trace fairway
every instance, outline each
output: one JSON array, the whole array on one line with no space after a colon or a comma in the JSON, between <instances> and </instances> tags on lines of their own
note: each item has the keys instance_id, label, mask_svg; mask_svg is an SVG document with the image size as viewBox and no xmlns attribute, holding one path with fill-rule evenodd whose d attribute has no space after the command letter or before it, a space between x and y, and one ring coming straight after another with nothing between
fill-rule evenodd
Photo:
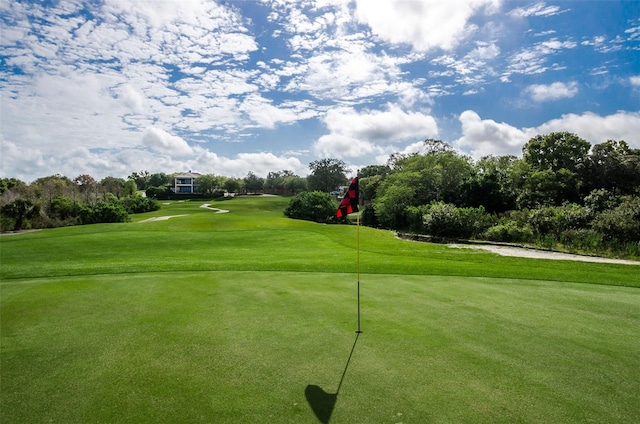
<instances>
[{"instance_id":1,"label":"fairway","mask_svg":"<svg viewBox=\"0 0 640 424\"><path fill-rule=\"evenodd\" d=\"M362 332L356 340L357 227L342 225L325 225L287 219L282 214L288 198L254 196L223 201L171 202L155 212L133 216L133 222L52 229L0 238L1 279L0 422L118 423L165 422L206 423L501 423L640 422L640 282L638 266L503 257L488 252L398 240L390 232L360 227Z\"/></svg>"}]
</instances>

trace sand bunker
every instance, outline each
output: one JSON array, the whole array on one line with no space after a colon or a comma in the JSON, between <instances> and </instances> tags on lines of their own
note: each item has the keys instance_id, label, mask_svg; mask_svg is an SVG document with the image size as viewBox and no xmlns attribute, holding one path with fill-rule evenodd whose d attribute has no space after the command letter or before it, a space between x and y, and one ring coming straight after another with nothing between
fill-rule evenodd
<instances>
[{"instance_id":1,"label":"sand bunker","mask_svg":"<svg viewBox=\"0 0 640 424\"><path fill-rule=\"evenodd\" d=\"M487 250L500 255L505 256L558 260L567 260L587 262L607 263L631 265L640 265L640 262L627 260L605 258L571 254L522 248L505 246L479 245L449 244L448 247L457 248L465 248Z\"/></svg>"}]
</instances>

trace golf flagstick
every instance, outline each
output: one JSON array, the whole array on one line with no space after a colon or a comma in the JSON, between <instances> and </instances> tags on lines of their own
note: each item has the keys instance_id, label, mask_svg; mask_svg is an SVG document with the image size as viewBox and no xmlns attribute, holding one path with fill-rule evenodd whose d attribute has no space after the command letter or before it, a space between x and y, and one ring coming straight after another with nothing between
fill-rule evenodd
<instances>
[{"instance_id":1,"label":"golf flagstick","mask_svg":"<svg viewBox=\"0 0 640 424\"><path fill-rule=\"evenodd\" d=\"M360 223L359 200L359 178L357 175L351 182L348 189L335 214L336 218L341 219L347 219L349 214L356 213L357 225L357 290L358 324L356 333L362 333L360 319Z\"/></svg>"},{"instance_id":2,"label":"golf flagstick","mask_svg":"<svg viewBox=\"0 0 640 424\"><path fill-rule=\"evenodd\" d=\"M360 212L358 212L357 217L357 329L356 333L358 334L362 333L361 326L360 298Z\"/></svg>"}]
</instances>

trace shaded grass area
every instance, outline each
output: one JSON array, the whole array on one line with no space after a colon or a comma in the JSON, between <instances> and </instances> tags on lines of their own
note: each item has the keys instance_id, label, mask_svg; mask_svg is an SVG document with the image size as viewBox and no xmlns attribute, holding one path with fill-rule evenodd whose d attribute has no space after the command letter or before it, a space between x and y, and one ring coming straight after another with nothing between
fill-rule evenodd
<instances>
[{"instance_id":1,"label":"shaded grass area","mask_svg":"<svg viewBox=\"0 0 640 424\"><path fill-rule=\"evenodd\" d=\"M242 271L86 276L14 281L2 285L2 422L314 422L315 418L303 395L309 383L335 393L353 342L355 323L355 285L351 274ZM638 329L640 325L640 294L634 288L470 277L363 275L363 330L333 412L332 422L637 422L640 418L637 397L640 381Z\"/></svg>"},{"instance_id":2,"label":"shaded grass area","mask_svg":"<svg viewBox=\"0 0 640 424\"><path fill-rule=\"evenodd\" d=\"M332 423L423 422L511 423L516 422L640 422L640 354L640 283L635 266L508 258L478 251L397 240L391 233L361 227L362 334L353 350L356 325L356 227L288 220L281 215L287 198L244 198L210 204L232 212L218 215L194 202L173 203L156 212L136 216L132 223L54 229L0 239L0 422L248 422L315 423L317 419L304 394L307 387L316 387L316 393L334 394L345 375L330 418ZM188 216L147 223L137 222L151 217L183 214Z\"/></svg>"}]
</instances>

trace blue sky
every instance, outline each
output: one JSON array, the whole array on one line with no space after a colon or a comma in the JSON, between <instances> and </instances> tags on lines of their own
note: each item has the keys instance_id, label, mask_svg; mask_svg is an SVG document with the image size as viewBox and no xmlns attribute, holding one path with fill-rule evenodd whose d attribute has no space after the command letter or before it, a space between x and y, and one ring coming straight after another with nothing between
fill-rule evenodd
<instances>
[{"instance_id":1,"label":"blue sky","mask_svg":"<svg viewBox=\"0 0 640 424\"><path fill-rule=\"evenodd\" d=\"M306 176L310 161L329 157L344 160L354 171L359 167L386 162L390 154L419 152L425 138L439 138L475 159L488 155L521 154L522 147L532 136L558 131L572 131L595 145L610 139L627 141L632 147L640 148L640 1L553 1L451 0L323 0L311 1L111 0L75 1L0 1L0 132L2 177L16 177L28 182L51 174L125 177L135 171L166 172L192 171L238 177L287 169Z\"/></svg>"}]
</instances>

